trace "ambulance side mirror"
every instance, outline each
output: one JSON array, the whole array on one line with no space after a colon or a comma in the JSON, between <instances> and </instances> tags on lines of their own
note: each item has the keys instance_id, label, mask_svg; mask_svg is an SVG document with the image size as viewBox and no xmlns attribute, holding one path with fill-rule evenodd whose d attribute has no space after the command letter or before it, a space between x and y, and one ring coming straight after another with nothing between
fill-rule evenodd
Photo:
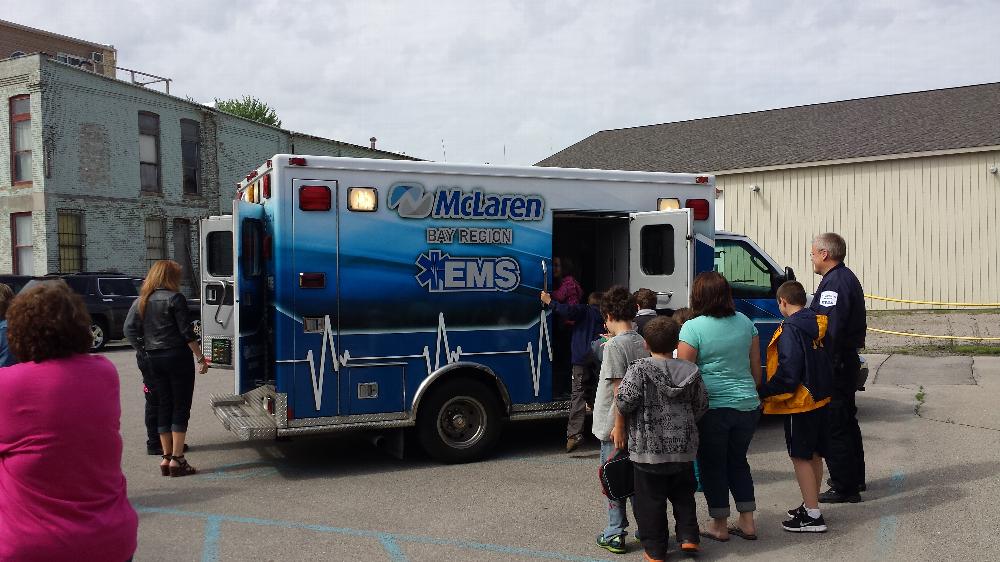
<instances>
[{"instance_id":1,"label":"ambulance side mirror","mask_svg":"<svg viewBox=\"0 0 1000 562\"><path fill-rule=\"evenodd\" d=\"M786 266L785 269L785 281L792 281L796 280L796 278L794 272L792 268Z\"/></svg>"}]
</instances>

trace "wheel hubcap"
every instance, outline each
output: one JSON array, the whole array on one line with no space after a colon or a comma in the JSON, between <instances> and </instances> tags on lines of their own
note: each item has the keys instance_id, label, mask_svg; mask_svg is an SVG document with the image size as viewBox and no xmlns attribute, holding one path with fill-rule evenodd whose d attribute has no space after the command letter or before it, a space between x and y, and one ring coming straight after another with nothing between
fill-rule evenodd
<instances>
[{"instance_id":1,"label":"wheel hubcap","mask_svg":"<svg viewBox=\"0 0 1000 562\"><path fill-rule=\"evenodd\" d=\"M93 347L98 347L102 344L104 340L104 336L102 328L98 325L94 324L91 328L93 340Z\"/></svg>"},{"instance_id":2,"label":"wheel hubcap","mask_svg":"<svg viewBox=\"0 0 1000 562\"><path fill-rule=\"evenodd\" d=\"M465 396L451 398L440 410L437 427L439 435L444 442L450 447L461 449L472 447L482 439L486 430L486 414L485 407L477 399Z\"/></svg>"}]
</instances>

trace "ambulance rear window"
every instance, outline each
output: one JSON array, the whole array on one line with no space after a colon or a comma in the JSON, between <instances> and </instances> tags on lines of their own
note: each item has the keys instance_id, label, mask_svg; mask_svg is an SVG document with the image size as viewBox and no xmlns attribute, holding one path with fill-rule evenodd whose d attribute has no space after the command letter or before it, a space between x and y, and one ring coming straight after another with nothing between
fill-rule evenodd
<instances>
[{"instance_id":1,"label":"ambulance rear window","mask_svg":"<svg viewBox=\"0 0 1000 562\"><path fill-rule=\"evenodd\" d=\"M257 276L262 273L261 256L263 229L261 221L254 219L244 219L242 227L242 237L240 251L242 274L246 276Z\"/></svg>"},{"instance_id":2,"label":"ambulance rear window","mask_svg":"<svg viewBox=\"0 0 1000 562\"><path fill-rule=\"evenodd\" d=\"M230 277L233 273L233 246L232 233L225 231L208 232L206 239L207 251L207 267L209 274L215 277Z\"/></svg>"},{"instance_id":3,"label":"ambulance rear window","mask_svg":"<svg viewBox=\"0 0 1000 562\"><path fill-rule=\"evenodd\" d=\"M666 224L643 226L640 232L640 244L641 250L640 265L643 272L647 275L673 275L675 265L674 260L674 230L672 225Z\"/></svg>"}]
</instances>

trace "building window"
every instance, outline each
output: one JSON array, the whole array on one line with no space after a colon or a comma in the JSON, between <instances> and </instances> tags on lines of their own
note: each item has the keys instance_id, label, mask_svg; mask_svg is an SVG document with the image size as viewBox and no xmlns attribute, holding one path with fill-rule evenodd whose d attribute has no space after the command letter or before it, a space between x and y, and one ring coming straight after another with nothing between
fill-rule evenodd
<instances>
[{"instance_id":1,"label":"building window","mask_svg":"<svg viewBox=\"0 0 1000 562\"><path fill-rule=\"evenodd\" d=\"M12 250L13 262L13 274L18 275L34 275L33 242L32 215L29 211L28 213L15 213L11 215Z\"/></svg>"},{"instance_id":2,"label":"building window","mask_svg":"<svg viewBox=\"0 0 1000 562\"><path fill-rule=\"evenodd\" d=\"M84 244L85 236L83 228L83 216L75 213L60 213L58 215L58 234L59 264L60 272L65 273L79 272L84 270Z\"/></svg>"},{"instance_id":3,"label":"building window","mask_svg":"<svg viewBox=\"0 0 1000 562\"><path fill-rule=\"evenodd\" d=\"M147 218L145 225L145 234L147 254L147 266L151 267L156 261L160 260L167 259L166 250L165 223L164 219L154 218Z\"/></svg>"},{"instance_id":4,"label":"building window","mask_svg":"<svg viewBox=\"0 0 1000 562\"><path fill-rule=\"evenodd\" d=\"M141 190L158 192L161 188L160 157L160 137L159 116L153 113L145 112L139 112L139 145Z\"/></svg>"},{"instance_id":5,"label":"building window","mask_svg":"<svg viewBox=\"0 0 1000 562\"><path fill-rule=\"evenodd\" d=\"M30 104L30 95L13 96L10 100L12 182L16 184L26 184L32 181L31 121Z\"/></svg>"},{"instance_id":6,"label":"building window","mask_svg":"<svg viewBox=\"0 0 1000 562\"><path fill-rule=\"evenodd\" d=\"M193 120L183 119L180 121L181 127L181 146L183 166L183 194L200 194L200 124Z\"/></svg>"}]
</instances>

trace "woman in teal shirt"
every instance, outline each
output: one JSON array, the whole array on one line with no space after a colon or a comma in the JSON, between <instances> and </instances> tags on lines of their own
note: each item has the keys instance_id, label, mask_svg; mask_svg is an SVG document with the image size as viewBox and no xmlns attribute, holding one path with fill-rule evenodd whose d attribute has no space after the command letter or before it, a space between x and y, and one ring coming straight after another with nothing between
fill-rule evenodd
<instances>
[{"instance_id":1,"label":"woman in teal shirt","mask_svg":"<svg viewBox=\"0 0 1000 562\"><path fill-rule=\"evenodd\" d=\"M747 458L747 452L760 416L760 402L757 391L761 375L761 367L758 332L750 319L736 311L729 284L718 272L705 272L696 277L691 292L691 306L696 316L682 325L677 358L697 363L709 395L709 410L698 423L700 443L698 453L701 482L712 520L702 536L724 542L733 534L752 540L757 538L753 513L756 509L753 480ZM738 524L732 527L728 525L730 492L740 515Z\"/></svg>"}]
</instances>

